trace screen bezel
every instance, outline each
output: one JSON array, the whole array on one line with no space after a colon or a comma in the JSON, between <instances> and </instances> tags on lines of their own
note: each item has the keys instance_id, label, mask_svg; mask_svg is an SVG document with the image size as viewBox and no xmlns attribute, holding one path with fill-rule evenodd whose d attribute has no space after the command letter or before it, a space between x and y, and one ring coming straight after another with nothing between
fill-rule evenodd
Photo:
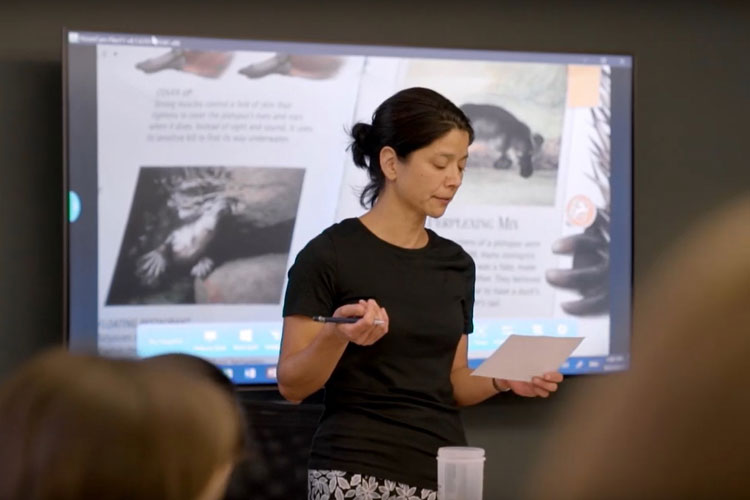
<instances>
[{"instance_id":1,"label":"screen bezel","mask_svg":"<svg viewBox=\"0 0 750 500\"><path fill-rule=\"evenodd\" d=\"M628 225L629 237L629 299L627 319L629 332L626 336L627 348L625 352L629 359L633 333L632 329L635 261L634 248L634 229L635 225L634 200L635 156L634 131L636 100L635 82L636 78L636 59L633 53L619 53L615 52L599 53L517 49L486 49L480 50L452 47L409 45L389 45L385 43L376 45L341 42L325 42L287 39L259 39L204 37L187 37L173 34L161 33L154 36L237 42L254 42L272 44L311 44L318 47L341 46L364 49L371 48L417 50L464 51L468 50L479 53L509 53L526 54L530 53L565 56L587 56L598 57L603 56L628 57L630 62L629 97L630 101L629 120L629 185L628 202L630 209ZM69 53L70 47L69 32L97 33L92 31L63 28L62 33L63 40L62 47L63 150L63 253L63 288L62 292L63 344L67 349L71 349L71 325L70 308L71 304L70 273L71 260L70 249L69 195L70 181L70 155L69 146L70 134L69 119L70 115L69 88ZM248 390L277 390L276 382L242 383L232 381L236 387ZM153 36L150 34L111 33L114 35L131 36ZM600 375L609 373L605 371L595 371L584 375ZM610 339L613 328L610 324Z\"/></svg>"}]
</instances>

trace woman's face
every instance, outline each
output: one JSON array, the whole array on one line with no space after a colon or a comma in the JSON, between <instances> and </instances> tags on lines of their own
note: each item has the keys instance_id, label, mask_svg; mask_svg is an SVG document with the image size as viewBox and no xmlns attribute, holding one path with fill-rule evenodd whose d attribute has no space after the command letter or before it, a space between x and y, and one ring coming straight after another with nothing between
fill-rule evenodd
<instances>
[{"instance_id":1,"label":"woman's face","mask_svg":"<svg viewBox=\"0 0 750 500\"><path fill-rule=\"evenodd\" d=\"M468 155L469 134L463 130L453 129L427 146L414 151L405 160L395 159L395 175L391 186L398 197L416 212L433 218L442 216L461 184Z\"/></svg>"}]
</instances>

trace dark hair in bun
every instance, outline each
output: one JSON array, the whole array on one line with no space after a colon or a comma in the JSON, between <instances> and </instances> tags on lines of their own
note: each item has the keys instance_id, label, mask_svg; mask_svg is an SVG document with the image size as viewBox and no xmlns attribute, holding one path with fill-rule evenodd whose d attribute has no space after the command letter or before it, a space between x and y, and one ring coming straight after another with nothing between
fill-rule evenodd
<instances>
[{"instance_id":1,"label":"dark hair in bun","mask_svg":"<svg viewBox=\"0 0 750 500\"><path fill-rule=\"evenodd\" d=\"M385 183L385 177L378 162L381 148L388 146L394 149L399 158L404 159L414 151L427 146L437 139L454 129L466 131L469 135L469 142L473 141L474 133L468 118L457 106L440 94L427 88L414 87L400 91L383 102L375 111L372 118L372 124L356 123L352 128L350 134L352 141L350 147L354 163L359 167L367 170L370 180L360 194L360 203L365 208L373 207Z\"/></svg>"}]
</instances>

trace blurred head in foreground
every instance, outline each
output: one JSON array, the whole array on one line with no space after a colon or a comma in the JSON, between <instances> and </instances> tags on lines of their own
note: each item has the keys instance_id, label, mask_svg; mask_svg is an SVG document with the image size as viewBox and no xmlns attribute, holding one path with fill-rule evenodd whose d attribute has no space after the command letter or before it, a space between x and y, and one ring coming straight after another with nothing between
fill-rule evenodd
<instances>
[{"instance_id":1,"label":"blurred head in foreground","mask_svg":"<svg viewBox=\"0 0 750 500\"><path fill-rule=\"evenodd\" d=\"M148 365L173 369L202 378L212 383L223 391L229 396L234 398L234 386L231 380L225 375L223 371L211 362L199 357L187 354L179 353L168 353L145 358L141 362Z\"/></svg>"},{"instance_id":2,"label":"blurred head in foreground","mask_svg":"<svg viewBox=\"0 0 750 500\"><path fill-rule=\"evenodd\" d=\"M7 500L25 499L56 500L91 498L123 499L210 500L221 498L232 466L242 451L243 435L241 416L230 397L209 380L168 366L155 365L54 351L41 355L23 366L0 387L0 498Z\"/></svg>"},{"instance_id":3,"label":"blurred head in foreground","mask_svg":"<svg viewBox=\"0 0 750 500\"><path fill-rule=\"evenodd\" d=\"M625 374L597 379L561 419L560 428L530 476L530 498L538 499L733 498L750 493L750 432L746 429L750 418L750 397L745 383L750 357L750 194L709 215L663 257L649 281L637 290L634 311L632 369Z\"/></svg>"}]
</instances>

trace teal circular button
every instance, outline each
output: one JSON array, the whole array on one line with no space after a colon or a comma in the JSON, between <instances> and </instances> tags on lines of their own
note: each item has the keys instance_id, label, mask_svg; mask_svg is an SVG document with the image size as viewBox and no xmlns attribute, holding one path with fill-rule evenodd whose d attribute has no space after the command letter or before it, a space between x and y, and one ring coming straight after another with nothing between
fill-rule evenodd
<instances>
[{"instance_id":1,"label":"teal circular button","mask_svg":"<svg viewBox=\"0 0 750 500\"><path fill-rule=\"evenodd\" d=\"M79 197L75 191L69 191L68 203L69 217L69 223L75 222L78 218L80 214L81 210L81 202Z\"/></svg>"}]
</instances>

